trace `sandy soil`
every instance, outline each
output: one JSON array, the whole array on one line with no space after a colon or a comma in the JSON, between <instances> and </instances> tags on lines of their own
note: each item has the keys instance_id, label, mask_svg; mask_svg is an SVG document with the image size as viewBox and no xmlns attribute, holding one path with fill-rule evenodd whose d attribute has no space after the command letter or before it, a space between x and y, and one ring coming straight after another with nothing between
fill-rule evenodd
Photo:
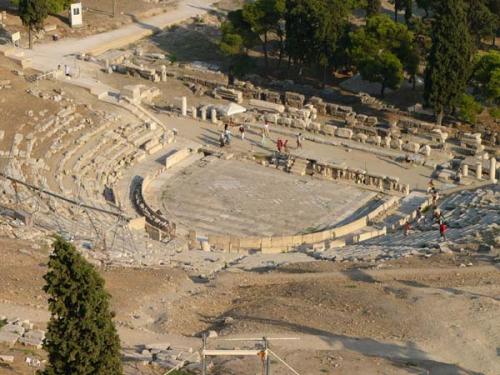
<instances>
[{"instance_id":1,"label":"sandy soil","mask_svg":"<svg viewBox=\"0 0 500 375\"><path fill-rule=\"evenodd\" d=\"M366 374L368 369L376 369L369 374L497 374L500 369L496 360L500 339L500 274L497 268L486 261L463 255L434 257L430 259L410 258L379 265L321 262L289 265L272 272L235 272L229 269L207 284L196 283L181 271L167 268L155 269L111 269L101 270L112 298L112 304L120 330L127 329L125 345L142 340L151 340L156 334L192 336L212 328L227 337L281 337L296 337L301 340L272 342L272 349L301 373ZM0 304L0 315L15 315L32 320L42 328L47 318L45 296L41 290L48 251L48 245L0 239ZM216 361L216 374L246 374L260 365L253 359ZM21 357L26 355L22 346L11 349L0 349L0 353L14 353ZM273 361L273 373L285 374L285 367ZM16 367L16 372L0 368L0 374L29 373ZM235 320L230 324L221 324L221 319L230 316ZM461 268L459 264L473 262L473 267ZM145 368L138 368L136 373L148 373Z\"/></svg>"}]
</instances>

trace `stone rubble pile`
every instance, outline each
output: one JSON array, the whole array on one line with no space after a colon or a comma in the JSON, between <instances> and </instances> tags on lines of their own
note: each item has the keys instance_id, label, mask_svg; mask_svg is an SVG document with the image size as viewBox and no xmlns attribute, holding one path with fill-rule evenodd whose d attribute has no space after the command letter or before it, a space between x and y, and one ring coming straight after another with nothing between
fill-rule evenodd
<instances>
[{"instance_id":1,"label":"stone rubble pile","mask_svg":"<svg viewBox=\"0 0 500 375\"><path fill-rule=\"evenodd\" d=\"M18 342L24 345L34 347L38 349L41 349L45 335L45 331L34 329L34 325L28 320L20 320L19 318L9 319L0 316L0 321L6 323L0 329L0 343L12 346Z\"/></svg>"},{"instance_id":2,"label":"stone rubble pile","mask_svg":"<svg viewBox=\"0 0 500 375\"><path fill-rule=\"evenodd\" d=\"M1 81L0 79L0 90L5 89L11 89L12 87L11 82L10 80L6 80L2 79Z\"/></svg>"},{"instance_id":3,"label":"stone rubble pile","mask_svg":"<svg viewBox=\"0 0 500 375\"><path fill-rule=\"evenodd\" d=\"M201 363L201 357L199 353L190 348L177 348L173 347L168 343L155 343L145 345L138 351L125 350L121 352L123 357L126 361L133 361L167 369L190 367L196 366Z\"/></svg>"}]
</instances>

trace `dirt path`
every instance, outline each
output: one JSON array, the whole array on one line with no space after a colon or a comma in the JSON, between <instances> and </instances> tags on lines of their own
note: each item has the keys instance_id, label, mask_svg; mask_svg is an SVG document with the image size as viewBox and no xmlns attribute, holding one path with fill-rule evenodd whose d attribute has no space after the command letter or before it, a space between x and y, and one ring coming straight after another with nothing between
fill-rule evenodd
<instances>
[{"instance_id":1,"label":"dirt path","mask_svg":"<svg viewBox=\"0 0 500 375\"><path fill-rule=\"evenodd\" d=\"M75 64L75 55L82 53L88 53L93 52L97 54L105 52L108 48L119 48L151 35L155 32L160 30L170 25L178 23L195 16L203 14L209 10L213 0L191 0L177 4L177 8L163 14L144 20L136 20L136 22L118 29L94 35L79 39L68 38L60 41L36 45L33 50L25 50L25 55L33 60L33 68L42 71L47 71L55 69L59 64L63 65L66 64L72 66Z\"/></svg>"}]
</instances>

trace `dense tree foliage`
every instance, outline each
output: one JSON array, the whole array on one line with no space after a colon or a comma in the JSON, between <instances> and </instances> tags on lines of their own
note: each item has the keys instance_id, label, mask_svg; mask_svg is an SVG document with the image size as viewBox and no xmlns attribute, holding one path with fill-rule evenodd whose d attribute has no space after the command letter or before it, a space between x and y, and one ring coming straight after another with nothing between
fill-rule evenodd
<instances>
[{"instance_id":1,"label":"dense tree foliage","mask_svg":"<svg viewBox=\"0 0 500 375\"><path fill-rule=\"evenodd\" d=\"M230 12L226 21L222 26L221 50L232 58L232 72L243 72L255 58L249 58L249 51L257 48L262 52L265 71L273 73L277 71L284 75L295 74L299 80L303 75L321 77L324 84L334 71L344 68L348 71L359 72L363 79L380 84L380 93L382 97L387 89L398 89L405 78L416 87L418 73L425 68L424 102L436 112L438 122L442 121L444 114L452 114L468 121L475 119L480 104L498 105L500 86L500 69L497 65L498 54L479 51L485 41L495 40L500 24L500 0L392 0L394 7L394 20L381 12L381 0L258 0L245 4L241 10ZM365 9L367 14L361 20L355 9ZM473 64L473 57L475 53L485 55ZM286 57L288 61L287 70L282 70L282 60ZM425 16L420 16L420 12L414 13L416 6L425 11ZM398 14L403 12L405 23L398 22ZM474 96L465 95L470 88L474 89Z\"/></svg>"},{"instance_id":2,"label":"dense tree foliage","mask_svg":"<svg viewBox=\"0 0 500 375\"><path fill-rule=\"evenodd\" d=\"M427 18L429 17L429 13L432 7L433 1L434 0L416 0L416 3L418 7L422 8L425 12L425 18Z\"/></svg>"},{"instance_id":3,"label":"dense tree foliage","mask_svg":"<svg viewBox=\"0 0 500 375\"><path fill-rule=\"evenodd\" d=\"M280 22L283 18L285 10L285 0L257 0L254 2L247 3L243 8L242 14L243 20L247 22L250 26L251 31L257 35L261 42L264 54L266 71L268 67L268 53L269 33L281 34Z\"/></svg>"},{"instance_id":4,"label":"dense tree foliage","mask_svg":"<svg viewBox=\"0 0 500 375\"><path fill-rule=\"evenodd\" d=\"M48 4L48 8L50 13L58 14L65 10L69 8L71 3L74 1L70 0L47 0Z\"/></svg>"},{"instance_id":5,"label":"dense tree foliage","mask_svg":"<svg viewBox=\"0 0 500 375\"><path fill-rule=\"evenodd\" d=\"M495 37L497 28L498 20L497 21L498 16L492 13L488 5L489 5L488 0L469 0L466 2L467 10L467 14L470 31L474 38L476 47L479 47L482 39Z\"/></svg>"},{"instance_id":6,"label":"dense tree foliage","mask_svg":"<svg viewBox=\"0 0 500 375\"><path fill-rule=\"evenodd\" d=\"M263 52L266 72L269 66L269 48L271 39L279 40L279 51L278 68L280 65L285 52L289 58L289 67L292 63L299 68L300 75L304 66L312 66L319 67L323 73L323 77L327 76L328 68L333 65L337 65L337 56L345 61L345 56L340 53L339 42L345 42L348 28L347 20L353 5L357 1L331 0L259 0L245 5L242 10L230 12L227 20L222 27L222 35L220 47L223 52L229 55L241 57L250 48L260 45Z\"/></svg>"},{"instance_id":7,"label":"dense tree foliage","mask_svg":"<svg viewBox=\"0 0 500 375\"><path fill-rule=\"evenodd\" d=\"M367 1L366 10L367 17L370 17L380 13L381 7L381 0L365 0Z\"/></svg>"},{"instance_id":8,"label":"dense tree foliage","mask_svg":"<svg viewBox=\"0 0 500 375\"><path fill-rule=\"evenodd\" d=\"M378 15L369 18L365 27L360 28L351 34L351 53L354 63L358 67L363 78L370 81L381 83L381 93L382 97L386 88L394 89L398 88L403 79L403 69L413 78L416 75L419 63L419 56L414 44L414 35L405 25L392 21L388 16L382 15Z\"/></svg>"},{"instance_id":9,"label":"dense tree foliage","mask_svg":"<svg viewBox=\"0 0 500 375\"><path fill-rule=\"evenodd\" d=\"M435 17L432 29L432 46L428 60L425 81L425 99L428 105L435 111L439 125L445 113L455 110L465 90L471 72L472 50L472 44L468 28L467 15L463 0L440 0L434 6Z\"/></svg>"},{"instance_id":10,"label":"dense tree foliage","mask_svg":"<svg viewBox=\"0 0 500 375\"><path fill-rule=\"evenodd\" d=\"M475 64L473 76L473 82L477 90L489 103L500 104L500 52L496 51L493 51L478 58Z\"/></svg>"},{"instance_id":11,"label":"dense tree foliage","mask_svg":"<svg viewBox=\"0 0 500 375\"><path fill-rule=\"evenodd\" d=\"M56 14L60 13L65 10L69 8L71 3L72 3L72 0L45 0L46 6L49 13ZM11 0L11 3L16 6L19 6L22 0Z\"/></svg>"},{"instance_id":12,"label":"dense tree foliage","mask_svg":"<svg viewBox=\"0 0 500 375\"><path fill-rule=\"evenodd\" d=\"M95 270L75 249L71 244L61 239L57 239L53 246L53 252L50 257L48 265L49 270L44 277L46 283L44 290L49 296L49 308L51 316L48 326L44 347L48 354L48 363L42 375L117 375L122 374L119 339L112 321L112 315L109 309L109 296L104 290L104 281Z\"/></svg>"},{"instance_id":13,"label":"dense tree foliage","mask_svg":"<svg viewBox=\"0 0 500 375\"><path fill-rule=\"evenodd\" d=\"M475 100L473 96L465 94L463 94L460 99L459 107L459 111L458 115L461 120L471 123L476 123L477 117L482 111L482 106Z\"/></svg>"}]
</instances>

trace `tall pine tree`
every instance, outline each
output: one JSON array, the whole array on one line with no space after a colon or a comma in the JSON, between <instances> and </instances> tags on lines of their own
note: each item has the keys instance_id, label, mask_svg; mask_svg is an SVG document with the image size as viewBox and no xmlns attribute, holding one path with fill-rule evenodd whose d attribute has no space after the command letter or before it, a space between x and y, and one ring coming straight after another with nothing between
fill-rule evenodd
<instances>
[{"instance_id":1,"label":"tall pine tree","mask_svg":"<svg viewBox=\"0 0 500 375\"><path fill-rule=\"evenodd\" d=\"M49 308L51 316L43 348L48 352L49 362L42 375L117 375L122 374L122 367L120 357L120 345L109 307L109 296L104 290L104 281L90 264L75 250L74 246L58 237L53 246L53 251L48 264L49 270L44 277L46 284L44 288L45 292L49 294Z\"/></svg>"},{"instance_id":2,"label":"tall pine tree","mask_svg":"<svg viewBox=\"0 0 500 375\"><path fill-rule=\"evenodd\" d=\"M426 103L436 112L437 124L441 124L445 113L455 109L465 91L467 82L471 73L472 59L472 45L468 27L467 17L463 0L438 0L434 7L434 20L432 30L432 47L429 55L425 78L425 90L424 95Z\"/></svg>"}]
</instances>

